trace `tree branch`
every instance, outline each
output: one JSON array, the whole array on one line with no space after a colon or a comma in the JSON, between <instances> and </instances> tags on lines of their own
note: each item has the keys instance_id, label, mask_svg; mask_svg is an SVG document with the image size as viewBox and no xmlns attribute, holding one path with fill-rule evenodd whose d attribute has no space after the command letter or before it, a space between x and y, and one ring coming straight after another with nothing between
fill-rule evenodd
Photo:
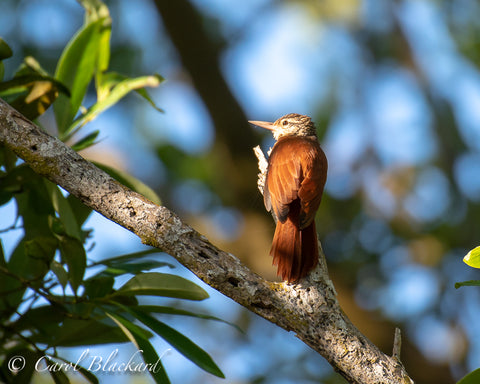
<instances>
[{"instance_id":1,"label":"tree branch","mask_svg":"<svg viewBox=\"0 0 480 384\"><path fill-rule=\"evenodd\" d=\"M323 256L316 270L298 284L272 283L253 273L234 256L215 247L206 238L184 223L173 213L163 206L158 206L120 184L60 141L40 129L0 99L0 142L22 158L34 171L59 185L96 211L139 236L143 243L159 248L174 257L206 283L245 307L286 330L295 332L298 338L326 358L333 367L351 383L413 383L398 359L384 354L356 329L340 308L334 288L328 276Z\"/></svg>"}]
</instances>

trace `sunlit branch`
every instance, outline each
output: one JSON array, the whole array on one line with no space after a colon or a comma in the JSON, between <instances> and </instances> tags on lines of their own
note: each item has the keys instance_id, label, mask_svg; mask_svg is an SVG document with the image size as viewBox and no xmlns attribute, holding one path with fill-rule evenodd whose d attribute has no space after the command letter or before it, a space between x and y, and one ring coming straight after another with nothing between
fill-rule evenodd
<instances>
[{"instance_id":1,"label":"sunlit branch","mask_svg":"<svg viewBox=\"0 0 480 384\"><path fill-rule=\"evenodd\" d=\"M0 99L0 142L25 161L34 171L59 185L84 203L104 216L139 236L143 243L156 247L170 254L207 284L245 307L286 330L295 332L296 336L328 360L331 365L351 383L413 383L398 359L384 354L374 345L353 325L340 308L324 262L305 279L298 284L272 283L253 273L234 256L214 246L203 236L181 221L179 217L165 207L157 205L122 185L60 141L43 131Z\"/></svg>"}]
</instances>

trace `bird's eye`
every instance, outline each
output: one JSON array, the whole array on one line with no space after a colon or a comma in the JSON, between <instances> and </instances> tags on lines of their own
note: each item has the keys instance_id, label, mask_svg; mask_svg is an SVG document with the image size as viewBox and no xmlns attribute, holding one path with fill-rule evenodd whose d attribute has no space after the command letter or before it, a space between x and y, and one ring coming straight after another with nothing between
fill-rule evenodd
<instances>
[{"instance_id":1,"label":"bird's eye","mask_svg":"<svg viewBox=\"0 0 480 384\"><path fill-rule=\"evenodd\" d=\"M288 125L288 121L287 120L283 120L282 123L282 124L284 127Z\"/></svg>"}]
</instances>

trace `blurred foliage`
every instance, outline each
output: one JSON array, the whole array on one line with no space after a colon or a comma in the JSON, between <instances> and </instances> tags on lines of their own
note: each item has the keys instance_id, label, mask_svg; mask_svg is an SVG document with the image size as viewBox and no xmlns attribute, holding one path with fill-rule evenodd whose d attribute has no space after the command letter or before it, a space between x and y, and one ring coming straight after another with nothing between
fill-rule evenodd
<instances>
[{"instance_id":1,"label":"blurred foliage","mask_svg":"<svg viewBox=\"0 0 480 384\"><path fill-rule=\"evenodd\" d=\"M255 183L255 160L251 150L252 134L243 142L244 122L222 90L218 74L232 71L232 53L244 44L248 61L254 63L254 70L263 73L275 72L278 63L295 64L296 55L305 60L299 79L305 109L309 107L330 160L327 189L317 216L317 226L342 307L357 326L386 353L390 353L395 325L403 329L402 360L417 383L449 384L480 365L478 358L480 326L478 322L480 296L476 287L454 290L456 281L478 281L478 271L464 265L460 260L480 239L480 151L478 110L480 51L480 4L477 0L397 1L368 0L358 1L273 0L221 7L214 1L176 0L174 5L186 5L189 13L155 13L154 3L172 4L172 1L138 2L148 11L116 25L123 35L112 36L111 66L124 73L138 73L138 68L169 68L169 84L180 84L199 97L202 111L193 117L206 131L213 126L214 143L194 152L166 135L158 139L155 131L175 130L184 117L171 111L160 119L146 119L146 109L137 109L136 128L143 134L159 161L150 171L135 163L138 158L131 155L131 169L151 181L163 201L187 218L195 227L269 278L275 278L267 253L274 227L265 211ZM23 93L32 93L36 81L47 90L37 104L48 103L52 91L68 101L68 94L46 74L55 72L59 54L54 41L47 52L36 41L18 38L16 43L23 56L35 56L45 69L32 66L33 82L20 84ZM251 40L273 34L273 17L289 15L300 24L287 24L288 34L306 30L307 43L296 41L291 51L275 50L278 56L263 63ZM256 88L236 72L228 80L248 118L266 120L277 111L268 110L269 102L260 103ZM313 381L303 358L291 365L272 353L261 374L251 373L260 382L276 382L279 364L290 369L281 372L286 378L302 374L306 382ZM288 78L278 78L275 90L293 105L299 105ZM202 36L201 44L184 44L172 38L166 22L180 30L177 38ZM128 1L109 1L112 14L132 11ZM74 141L78 149L98 138L92 133ZM89 118L65 126L65 138ZM242 347L241 340L233 347L228 345L228 353ZM245 326L253 328L256 320L249 317ZM0 42L0 57L9 52ZM301 56L311 46L315 54ZM24 9L19 6L16 12L21 19ZM217 66L215 74L203 68ZM231 15L244 15L240 23ZM97 20L99 32L106 26ZM0 195L2 200L10 197L10 192ZM137 36L139 24L145 33ZM178 96L180 105L189 101Z\"/></svg>"},{"instance_id":2,"label":"blurred foliage","mask_svg":"<svg viewBox=\"0 0 480 384\"><path fill-rule=\"evenodd\" d=\"M150 270L174 266L149 257L157 250L142 251L93 262L87 256L86 244L92 233L83 226L92 211L71 195L66 196L59 187L37 175L5 147L0 147L0 204L5 205L13 198L17 208L17 216L13 225L0 231L23 230L23 236L11 255L5 255L0 241L0 379L6 383L29 383L37 368L37 362L42 361L50 367L66 364L82 375L88 382L99 383L90 369L68 361L57 351L57 347L87 346L131 342L142 351L143 365L157 383L168 383L169 379L158 355L150 340L156 333L188 359L207 372L223 378L222 372L208 354L180 332L157 319L158 314L180 315L215 320L220 319L174 307L141 304L143 296L199 301L209 298L207 292L197 285L179 276ZM50 76L34 58L28 56L13 78L0 84L0 96L29 118L34 119L42 115L53 103L59 139L70 140L80 132L82 127L131 91L135 91L158 110L144 88L158 86L163 79L157 75L132 78L107 71L109 66L111 21L108 9L100 0L81 0L86 16L84 25L66 46L60 58L54 76ZM159 203L158 194L134 177L105 165L97 164L119 181ZM79 150L93 146L99 132L95 131L74 142L72 149ZM98 98L89 108L83 108L83 101L93 78ZM47 369L54 382L70 382L65 369ZM6 42L0 39L0 67L3 76L3 60L13 55ZM116 280L131 277L119 287L115 287ZM25 367L17 359L23 356Z\"/></svg>"}]
</instances>

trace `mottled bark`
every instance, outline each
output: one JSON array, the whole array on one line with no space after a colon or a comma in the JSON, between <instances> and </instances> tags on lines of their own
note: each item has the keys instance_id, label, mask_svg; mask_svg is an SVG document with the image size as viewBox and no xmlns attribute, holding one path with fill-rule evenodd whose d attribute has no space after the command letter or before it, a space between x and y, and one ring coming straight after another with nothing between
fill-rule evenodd
<instances>
[{"instance_id":1,"label":"mottled bark","mask_svg":"<svg viewBox=\"0 0 480 384\"><path fill-rule=\"evenodd\" d=\"M292 331L304 342L328 360L333 367L351 383L413 383L398 359L398 344L394 357L385 355L355 328L340 308L334 288L329 278L323 254L318 267L307 279L292 285L270 282L253 273L234 256L215 247L206 238L184 223L172 212L166 208L155 204L120 184L58 140L37 127L0 99L0 142L22 158L33 170L59 185L91 208L139 236L143 243L156 247L170 254L206 283L245 307L288 331Z\"/></svg>"}]
</instances>

